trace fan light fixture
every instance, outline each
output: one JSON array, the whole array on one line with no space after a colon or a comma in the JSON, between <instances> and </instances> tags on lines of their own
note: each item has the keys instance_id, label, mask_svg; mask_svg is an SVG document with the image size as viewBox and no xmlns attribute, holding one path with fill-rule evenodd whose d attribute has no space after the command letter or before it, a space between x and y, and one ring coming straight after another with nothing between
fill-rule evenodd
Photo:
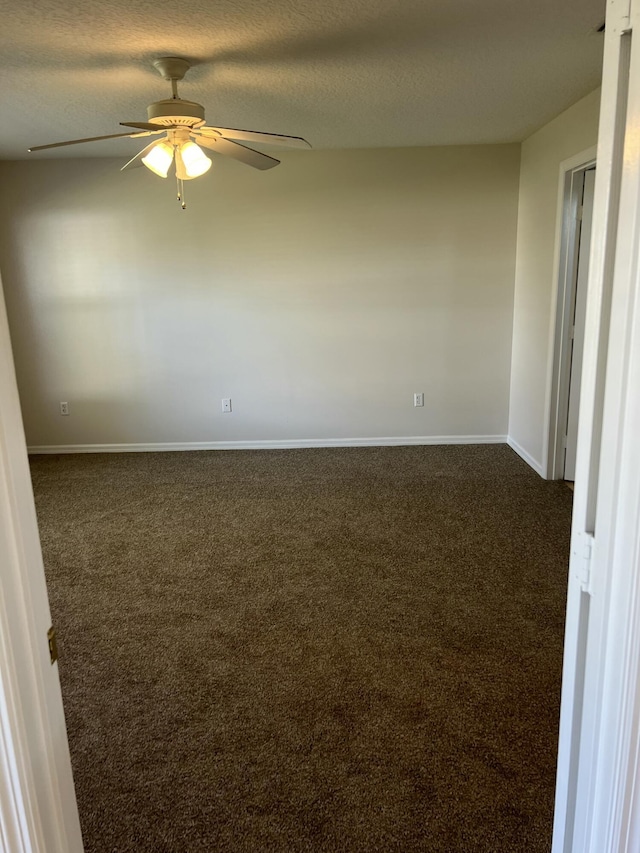
<instances>
[{"instance_id":1,"label":"fan light fixture","mask_svg":"<svg viewBox=\"0 0 640 853\"><path fill-rule=\"evenodd\" d=\"M166 142L158 142L146 156L142 158L142 163L149 169L157 175L163 178L166 178L174 156L173 146Z\"/></svg>"},{"instance_id":2,"label":"fan light fixture","mask_svg":"<svg viewBox=\"0 0 640 853\"><path fill-rule=\"evenodd\" d=\"M191 141L186 141L180 148L180 153L184 165L187 178L191 179L202 175L208 171L212 165L212 161L202 150L197 144Z\"/></svg>"},{"instance_id":3,"label":"fan light fixture","mask_svg":"<svg viewBox=\"0 0 640 853\"><path fill-rule=\"evenodd\" d=\"M204 175L210 168L212 164L211 160L195 142L187 141L179 145L164 141L159 141L141 161L143 164L158 176L166 178L174 156L174 147L176 159L176 172L178 179L187 180Z\"/></svg>"}]
</instances>

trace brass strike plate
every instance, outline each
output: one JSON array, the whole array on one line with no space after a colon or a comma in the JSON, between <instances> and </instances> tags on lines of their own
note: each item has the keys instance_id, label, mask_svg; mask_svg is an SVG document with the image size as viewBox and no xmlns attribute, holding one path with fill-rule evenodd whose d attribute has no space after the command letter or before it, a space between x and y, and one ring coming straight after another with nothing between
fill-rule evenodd
<instances>
[{"instance_id":1,"label":"brass strike plate","mask_svg":"<svg viewBox=\"0 0 640 853\"><path fill-rule=\"evenodd\" d=\"M52 627L48 630L47 635L50 657L51 665L57 661L58 657L57 643L56 638L55 629Z\"/></svg>"}]
</instances>

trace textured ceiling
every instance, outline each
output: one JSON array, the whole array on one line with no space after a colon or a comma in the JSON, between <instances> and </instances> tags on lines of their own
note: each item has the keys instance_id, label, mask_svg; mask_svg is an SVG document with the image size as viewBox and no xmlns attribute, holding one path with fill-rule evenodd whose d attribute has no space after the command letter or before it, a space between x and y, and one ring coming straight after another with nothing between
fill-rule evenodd
<instances>
[{"instance_id":1,"label":"textured ceiling","mask_svg":"<svg viewBox=\"0 0 640 853\"><path fill-rule=\"evenodd\" d=\"M317 148L434 145L513 142L521 140L599 84L603 37L595 31L604 18L604 0L323 0L146 0L0 0L0 109L2 116L0 158L130 155L140 149L140 140L116 140L27 155L26 147L61 140L119 132L119 120L146 120L146 104L170 96L169 86L150 64L161 55L185 56L195 63L181 87L180 95L205 105L208 123L304 136Z\"/></svg>"}]
</instances>

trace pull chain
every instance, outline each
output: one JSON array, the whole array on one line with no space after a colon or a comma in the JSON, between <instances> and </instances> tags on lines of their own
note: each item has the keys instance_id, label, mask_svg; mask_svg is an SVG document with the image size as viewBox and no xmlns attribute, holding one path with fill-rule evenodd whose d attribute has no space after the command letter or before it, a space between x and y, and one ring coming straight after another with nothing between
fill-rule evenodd
<instances>
[{"instance_id":1,"label":"pull chain","mask_svg":"<svg viewBox=\"0 0 640 853\"><path fill-rule=\"evenodd\" d=\"M177 187L177 199L181 206L184 211L186 208L186 202L184 196L184 183L182 179L178 178L176 173Z\"/></svg>"}]
</instances>

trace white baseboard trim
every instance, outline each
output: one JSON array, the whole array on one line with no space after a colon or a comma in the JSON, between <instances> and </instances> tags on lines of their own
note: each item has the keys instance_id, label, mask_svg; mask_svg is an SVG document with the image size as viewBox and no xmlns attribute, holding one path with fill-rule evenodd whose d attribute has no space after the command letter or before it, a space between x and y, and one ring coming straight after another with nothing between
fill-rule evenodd
<instances>
[{"instance_id":1,"label":"white baseboard trim","mask_svg":"<svg viewBox=\"0 0 640 853\"><path fill-rule=\"evenodd\" d=\"M303 448L359 447L368 446L452 445L491 444L503 444L507 442L507 435L455 435L453 436L424 436L318 439L255 440L235 441L187 442L157 443L52 445L29 446L27 451L31 454L112 453L217 450L295 449Z\"/></svg>"},{"instance_id":2,"label":"white baseboard trim","mask_svg":"<svg viewBox=\"0 0 640 853\"><path fill-rule=\"evenodd\" d=\"M536 460L513 439L509 435L506 440L506 442L511 449L516 453L540 476L544 478L543 468L541 463Z\"/></svg>"}]
</instances>

